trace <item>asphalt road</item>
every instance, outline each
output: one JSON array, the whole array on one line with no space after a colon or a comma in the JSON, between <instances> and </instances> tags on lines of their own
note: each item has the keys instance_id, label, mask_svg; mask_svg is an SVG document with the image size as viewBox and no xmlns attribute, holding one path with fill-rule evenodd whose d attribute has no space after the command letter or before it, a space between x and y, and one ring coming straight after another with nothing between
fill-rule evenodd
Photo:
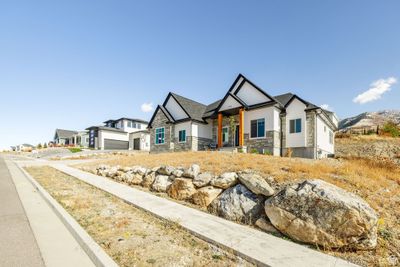
<instances>
[{"instance_id":1,"label":"asphalt road","mask_svg":"<svg viewBox=\"0 0 400 267\"><path fill-rule=\"evenodd\" d=\"M40 251L23 207L8 169L2 156L0 156L0 266L28 266L33 267L40 266L44 266Z\"/></svg>"}]
</instances>

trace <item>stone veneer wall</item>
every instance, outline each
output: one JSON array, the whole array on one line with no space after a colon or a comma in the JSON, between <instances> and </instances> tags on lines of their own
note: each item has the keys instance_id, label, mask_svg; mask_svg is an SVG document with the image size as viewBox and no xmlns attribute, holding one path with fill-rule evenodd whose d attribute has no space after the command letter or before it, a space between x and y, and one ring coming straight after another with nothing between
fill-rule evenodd
<instances>
[{"instance_id":1,"label":"stone veneer wall","mask_svg":"<svg viewBox=\"0 0 400 267\"><path fill-rule=\"evenodd\" d=\"M195 151L203 151L207 149L212 142L213 144L213 140L211 139L199 137L194 137L193 135L192 140L192 150Z\"/></svg>"},{"instance_id":2,"label":"stone veneer wall","mask_svg":"<svg viewBox=\"0 0 400 267\"><path fill-rule=\"evenodd\" d=\"M188 151L192 150L192 141L193 137L191 136L186 136L186 142L180 143L178 137L175 137L174 140L174 150L175 152Z\"/></svg>"},{"instance_id":3,"label":"stone veneer wall","mask_svg":"<svg viewBox=\"0 0 400 267\"><path fill-rule=\"evenodd\" d=\"M316 115L315 111L310 111L306 113L306 131L307 129L306 136L307 140L306 141L307 143L307 147L315 147L315 133L316 119Z\"/></svg>"},{"instance_id":4,"label":"stone veneer wall","mask_svg":"<svg viewBox=\"0 0 400 267\"><path fill-rule=\"evenodd\" d=\"M152 124L152 128L150 130L150 151L153 153L166 152L170 151L170 145L171 137L173 138L173 127L168 122L168 120L164 113L159 109L154 119ZM155 144L155 129L161 127L165 127L165 143L163 144Z\"/></svg>"},{"instance_id":5,"label":"stone veneer wall","mask_svg":"<svg viewBox=\"0 0 400 267\"><path fill-rule=\"evenodd\" d=\"M250 152L255 149L260 153L266 152L272 155L274 155L274 149L280 149L280 135L279 131L266 131L266 137L264 138L250 139L248 132L244 134L244 145L247 146L247 151Z\"/></svg>"}]
</instances>

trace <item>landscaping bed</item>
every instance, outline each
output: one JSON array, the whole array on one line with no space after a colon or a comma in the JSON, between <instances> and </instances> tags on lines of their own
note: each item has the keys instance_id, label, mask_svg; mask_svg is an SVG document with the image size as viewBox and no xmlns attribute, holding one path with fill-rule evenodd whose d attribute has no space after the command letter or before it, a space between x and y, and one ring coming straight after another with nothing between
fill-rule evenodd
<instances>
[{"instance_id":1,"label":"landscaping bed","mask_svg":"<svg viewBox=\"0 0 400 267\"><path fill-rule=\"evenodd\" d=\"M371 250L323 248L327 253L344 258L358 264L366 266L385 266L398 264L400 246L399 241L399 216L400 192L399 186L400 182L400 170L395 166L365 159L337 160L323 160L319 161L300 159L279 158L260 155L216 153L211 152L189 153L182 153L151 155L136 155L112 157L103 162L112 166L120 165L116 172L115 180L125 182L121 176L125 167L127 172L135 165L140 165L150 169L157 165L165 164L175 166L180 166L184 168L176 168L184 171L190 167L192 163L200 164L202 173L211 172L215 177L227 172L240 172L246 169L251 169L260 173L266 181L268 181L276 193L291 184L302 185L300 181L315 179L321 179L360 196L373 208L377 211L378 218L377 223L377 247ZM197 203L192 197L186 197L193 189L188 181L183 178L173 188L165 189L171 197ZM248 194L245 187L237 187L232 183L233 195ZM207 207L209 211L231 220L236 220L236 217L230 218L218 211L218 206L212 205L217 209ZM100 165L96 164L83 165L87 171ZM237 222L248 223L247 218L254 219L246 216L244 220L239 216ZM274 232L268 223L266 227L268 232ZM196 193L203 188L195 186ZM179 194L180 188L185 189L183 194ZM129 184L137 184L130 179ZM214 183L213 186L218 188L218 184ZM154 191L160 191L153 189L151 184L150 189ZM169 186L175 182L170 181ZM143 175L139 180L143 181ZM253 203L258 201L254 198ZM131 179L135 177L124 177Z\"/></svg>"},{"instance_id":2,"label":"landscaping bed","mask_svg":"<svg viewBox=\"0 0 400 267\"><path fill-rule=\"evenodd\" d=\"M206 242L192 235L180 227L178 223L160 219L130 205L118 198L50 167L30 167L25 168L79 223L106 252L121 266L236 266L251 266L252 264L228 252Z\"/></svg>"}]
</instances>

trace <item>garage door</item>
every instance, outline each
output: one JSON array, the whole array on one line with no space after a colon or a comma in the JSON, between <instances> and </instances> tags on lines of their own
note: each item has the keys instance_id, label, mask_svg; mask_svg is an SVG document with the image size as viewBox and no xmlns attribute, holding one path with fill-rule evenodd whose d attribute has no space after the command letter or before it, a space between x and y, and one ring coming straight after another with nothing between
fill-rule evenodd
<instances>
[{"instance_id":1,"label":"garage door","mask_svg":"<svg viewBox=\"0 0 400 267\"><path fill-rule=\"evenodd\" d=\"M108 139L104 139L104 149L109 150L128 150L129 148L129 143L128 141L124 141Z\"/></svg>"},{"instance_id":2,"label":"garage door","mask_svg":"<svg viewBox=\"0 0 400 267\"><path fill-rule=\"evenodd\" d=\"M137 138L133 139L133 145L134 145L133 149L136 150L140 150L140 138Z\"/></svg>"}]
</instances>

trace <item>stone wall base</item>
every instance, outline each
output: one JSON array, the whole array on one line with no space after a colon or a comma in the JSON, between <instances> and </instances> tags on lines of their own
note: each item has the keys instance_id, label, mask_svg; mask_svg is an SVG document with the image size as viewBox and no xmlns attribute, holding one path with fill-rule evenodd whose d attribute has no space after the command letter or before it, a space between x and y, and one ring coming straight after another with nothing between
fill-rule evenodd
<instances>
[{"instance_id":1,"label":"stone wall base","mask_svg":"<svg viewBox=\"0 0 400 267\"><path fill-rule=\"evenodd\" d=\"M311 147L299 147L295 148L291 148L292 152L292 157L297 157L314 159L316 158L315 151L315 149ZM286 156L289 148L283 148L283 151L282 156Z\"/></svg>"}]
</instances>

